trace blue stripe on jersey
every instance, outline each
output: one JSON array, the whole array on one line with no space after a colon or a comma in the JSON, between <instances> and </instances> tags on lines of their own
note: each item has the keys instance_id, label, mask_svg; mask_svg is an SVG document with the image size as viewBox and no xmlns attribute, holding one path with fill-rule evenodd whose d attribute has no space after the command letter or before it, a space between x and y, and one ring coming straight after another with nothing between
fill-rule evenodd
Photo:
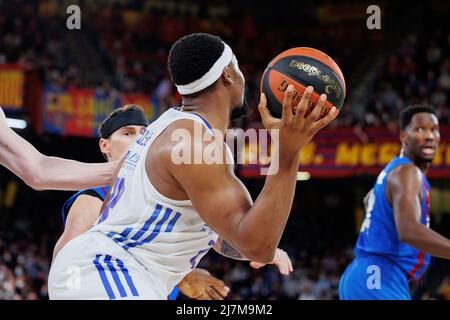
<instances>
[{"instance_id":1,"label":"blue stripe on jersey","mask_svg":"<svg viewBox=\"0 0 450 320\"><path fill-rule=\"evenodd\" d=\"M175 216L173 217L167 226L165 230L165 232L170 232L172 231L174 226L179 218L180 218L181 214L182 213L176 212Z\"/></svg>"},{"instance_id":2,"label":"blue stripe on jersey","mask_svg":"<svg viewBox=\"0 0 450 320\"><path fill-rule=\"evenodd\" d=\"M143 236L149 229L151 224L156 220L160 213L162 209L162 205L158 204L157 204L150 218L146 221L144 225L131 239L136 241L137 240ZM167 211L169 209L166 209L166 213Z\"/></svg>"},{"instance_id":3,"label":"blue stripe on jersey","mask_svg":"<svg viewBox=\"0 0 450 320\"><path fill-rule=\"evenodd\" d=\"M168 298L168 300L176 300L176 299L179 294L179 290L176 286L170 294Z\"/></svg>"},{"instance_id":4,"label":"blue stripe on jersey","mask_svg":"<svg viewBox=\"0 0 450 320\"><path fill-rule=\"evenodd\" d=\"M214 131L211 125L204 117L197 113L190 113L198 117L202 120L205 125L209 130L212 134L213 135L215 135Z\"/></svg>"},{"instance_id":5,"label":"blue stripe on jersey","mask_svg":"<svg viewBox=\"0 0 450 320\"><path fill-rule=\"evenodd\" d=\"M162 226L165 222L170 216L172 209L168 208L166 208L164 216L158 221L154 229L150 235L146 238L140 241L136 241L125 245L122 247L127 250L131 247L135 247L141 245L151 242L160 232Z\"/></svg>"},{"instance_id":6,"label":"blue stripe on jersey","mask_svg":"<svg viewBox=\"0 0 450 320\"><path fill-rule=\"evenodd\" d=\"M120 235L122 237L116 238L113 237L118 234L115 232L110 232L106 235L111 238L116 242L122 242L128 239L127 237L129 233L133 230L131 227L127 227Z\"/></svg>"},{"instance_id":7,"label":"blue stripe on jersey","mask_svg":"<svg viewBox=\"0 0 450 320\"><path fill-rule=\"evenodd\" d=\"M119 267L124 275L129 288L133 296L139 296L138 292L129 273L128 269L124 266L124 264L120 259L116 258L116 262Z\"/></svg>"},{"instance_id":8,"label":"blue stripe on jersey","mask_svg":"<svg viewBox=\"0 0 450 320\"><path fill-rule=\"evenodd\" d=\"M146 221L144 225L131 239L136 240L137 240L149 229L151 224L156 220L160 213L162 209L162 205L158 204L157 204L150 218ZM127 237L133 229L131 228L126 228L121 234L120 233L121 237L115 238L113 237L118 234L115 232L110 232L106 235L118 243L120 242L124 242L127 240L131 240Z\"/></svg>"},{"instance_id":9,"label":"blue stripe on jersey","mask_svg":"<svg viewBox=\"0 0 450 320\"><path fill-rule=\"evenodd\" d=\"M125 297L128 295L127 294L121 282L117 272L114 266L111 261L111 257L112 258L110 255L106 255L104 259L104 261L108 267L108 268L111 273L115 283L119 291L121 297Z\"/></svg>"},{"instance_id":10,"label":"blue stripe on jersey","mask_svg":"<svg viewBox=\"0 0 450 320\"><path fill-rule=\"evenodd\" d=\"M93 262L97 269L102 282L105 289L107 293L110 300L116 299L113 291L106 276L105 271L103 267L100 263L99 260L101 256L100 254L97 254L95 260L94 258Z\"/></svg>"},{"instance_id":11,"label":"blue stripe on jersey","mask_svg":"<svg viewBox=\"0 0 450 320\"><path fill-rule=\"evenodd\" d=\"M126 228L120 235L120 237L114 237L118 235L116 232L110 232L106 235L124 248L126 250L130 249L128 248L139 246L151 242L161 231L165 222L169 219L171 214L173 210L170 208L166 208L165 211L164 216L155 224L154 228L148 237L140 241L139 240L149 229L151 225L159 216L164 206L157 204L151 216L145 223L143 227L131 238L128 237L132 230L132 228ZM176 223L182 214L177 211L174 216L170 220L163 232L171 233ZM122 243L126 241L132 241L129 243Z\"/></svg>"}]
</instances>

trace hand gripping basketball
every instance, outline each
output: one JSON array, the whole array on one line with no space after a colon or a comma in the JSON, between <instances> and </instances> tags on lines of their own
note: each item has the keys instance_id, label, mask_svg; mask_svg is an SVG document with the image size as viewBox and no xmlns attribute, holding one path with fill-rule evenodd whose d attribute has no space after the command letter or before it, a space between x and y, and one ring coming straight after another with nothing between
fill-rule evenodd
<instances>
[{"instance_id":1,"label":"hand gripping basketball","mask_svg":"<svg viewBox=\"0 0 450 320\"><path fill-rule=\"evenodd\" d=\"M307 144L317 132L328 124L337 117L338 111L336 107L332 107L328 114L320 119L320 112L327 98L326 94L322 94L310 113L306 114L313 90L311 86L307 87L300 101L297 106L292 107L292 103L294 88L290 84L286 91L282 105L282 115L281 119L273 117L270 112L267 105L267 100L263 92L261 98L258 108L260 112L263 123L266 129L273 130L279 130L279 134L280 158L297 156L301 148Z\"/></svg>"}]
</instances>

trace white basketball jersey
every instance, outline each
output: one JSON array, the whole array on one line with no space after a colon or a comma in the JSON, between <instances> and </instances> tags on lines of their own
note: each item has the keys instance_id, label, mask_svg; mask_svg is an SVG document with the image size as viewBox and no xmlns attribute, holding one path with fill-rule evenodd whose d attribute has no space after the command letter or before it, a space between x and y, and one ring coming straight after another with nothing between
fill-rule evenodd
<instances>
[{"instance_id":1,"label":"white basketball jersey","mask_svg":"<svg viewBox=\"0 0 450 320\"><path fill-rule=\"evenodd\" d=\"M145 164L146 155L152 143L168 125L179 119L189 119L205 124L199 116L174 109L169 109L145 129L129 149L112 189L108 202L99 219L98 223L89 232L102 232L129 253L149 271L155 276L156 281L160 281L159 287L167 288L167 294L192 270L218 239L218 235L206 225L192 205L191 200L179 201L169 199L158 192L148 179ZM227 152L231 152L227 146Z\"/></svg>"}]
</instances>

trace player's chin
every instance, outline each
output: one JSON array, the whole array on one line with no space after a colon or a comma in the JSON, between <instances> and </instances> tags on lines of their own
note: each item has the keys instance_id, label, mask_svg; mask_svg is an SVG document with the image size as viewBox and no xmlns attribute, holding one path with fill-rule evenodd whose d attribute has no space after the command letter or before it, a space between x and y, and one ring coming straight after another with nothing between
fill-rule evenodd
<instances>
[{"instance_id":1,"label":"player's chin","mask_svg":"<svg viewBox=\"0 0 450 320\"><path fill-rule=\"evenodd\" d=\"M420 156L421 160L425 162L430 163L434 160L436 153L431 154L427 153L421 153Z\"/></svg>"}]
</instances>

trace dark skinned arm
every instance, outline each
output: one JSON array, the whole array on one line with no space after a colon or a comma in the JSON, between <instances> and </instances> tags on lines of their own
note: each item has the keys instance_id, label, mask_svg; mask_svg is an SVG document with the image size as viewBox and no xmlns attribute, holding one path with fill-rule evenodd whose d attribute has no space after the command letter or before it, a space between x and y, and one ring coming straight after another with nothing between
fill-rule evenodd
<instances>
[{"instance_id":1,"label":"dark skinned arm","mask_svg":"<svg viewBox=\"0 0 450 320\"><path fill-rule=\"evenodd\" d=\"M226 164L208 164L204 163L193 165L186 164L176 165L166 156L168 170L185 192L204 221L234 248L249 260L265 263L270 263L274 258L275 252L285 227L291 208L295 189L300 149L310 141L315 134L337 116L336 107L320 120L320 111L326 99L324 94L310 115L305 116L312 91L312 86L303 96L294 115L292 109L293 87L289 87L283 105L283 115L281 120L271 117L267 109L265 97L263 95L259 107L266 128L279 130L279 162L278 170L271 175L267 176L263 190L253 205L245 187ZM194 133L192 122L184 120L180 127L190 132L192 138ZM201 138L191 143L191 151L194 152L194 146L199 145L203 150L208 146ZM223 141L216 140L212 143L223 144ZM170 154L172 146L168 149L166 154Z\"/></svg>"},{"instance_id":2,"label":"dark skinned arm","mask_svg":"<svg viewBox=\"0 0 450 320\"><path fill-rule=\"evenodd\" d=\"M450 259L450 240L430 229L420 223L421 211L421 186L423 182L421 176L419 169L413 165L404 165L394 169L387 177L388 195L388 199L391 201L394 211L395 222L400 241L408 244L420 250L422 250L436 257Z\"/></svg>"}]
</instances>

